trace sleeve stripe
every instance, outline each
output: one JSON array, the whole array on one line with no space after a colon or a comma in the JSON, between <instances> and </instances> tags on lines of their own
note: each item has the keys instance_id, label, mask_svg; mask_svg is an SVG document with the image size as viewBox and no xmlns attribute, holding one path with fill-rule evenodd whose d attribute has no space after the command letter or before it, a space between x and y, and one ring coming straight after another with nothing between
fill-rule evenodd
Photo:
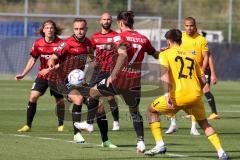
<instances>
[{"instance_id":1,"label":"sleeve stripe","mask_svg":"<svg viewBox=\"0 0 240 160\"><path fill-rule=\"evenodd\" d=\"M34 56L32 52L30 54L33 58L38 59L38 56Z\"/></svg>"}]
</instances>

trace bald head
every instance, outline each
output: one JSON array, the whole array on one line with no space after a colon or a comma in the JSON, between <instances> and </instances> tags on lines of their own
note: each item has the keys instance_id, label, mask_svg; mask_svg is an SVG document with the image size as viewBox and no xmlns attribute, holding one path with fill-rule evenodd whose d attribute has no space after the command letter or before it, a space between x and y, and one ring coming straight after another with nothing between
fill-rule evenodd
<instances>
[{"instance_id":1,"label":"bald head","mask_svg":"<svg viewBox=\"0 0 240 160\"><path fill-rule=\"evenodd\" d=\"M112 21L112 17L108 12L104 12L101 16L101 19L111 19Z\"/></svg>"},{"instance_id":2,"label":"bald head","mask_svg":"<svg viewBox=\"0 0 240 160\"><path fill-rule=\"evenodd\" d=\"M110 30L112 22L112 17L108 12L104 12L101 16L100 22L102 29L106 30Z\"/></svg>"}]
</instances>

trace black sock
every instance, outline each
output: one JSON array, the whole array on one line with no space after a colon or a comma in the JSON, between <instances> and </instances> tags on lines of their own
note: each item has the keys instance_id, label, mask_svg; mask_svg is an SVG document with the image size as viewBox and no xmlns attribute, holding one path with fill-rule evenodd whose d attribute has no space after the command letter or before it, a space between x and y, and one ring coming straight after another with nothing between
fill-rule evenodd
<instances>
[{"instance_id":1,"label":"black sock","mask_svg":"<svg viewBox=\"0 0 240 160\"><path fill-rule=\"evenodd\" d=\"M57 105L57 110L58 124L59 122L58 126L59 126L63 125L64 121L65 109L64 103L63 102L59 102Z\"/></svg>"},{"instance_id":2,"label":"black sock","mask_svg":"<svg viewBox=\"0 0 240 160\"><path fill-rule=\"evenodd\" d=\"M37 104L35 103L33 103L29 101L28 103L27 112L27 124L30 128L32 126L32 122L35 115L36 111Z\"/></svg>"},{"instance_id":3,"label":"black sock","mask_svg":"<svg viewBox=\"0 0 240 160\"><path fill-rule=\"evenodd\" d=\"M119 121L119 111L118 106L115 100L116 99L110 99L112 100L108 100L108 102L110 106L111 111L114 121Z\"/></svg>"},{"instance_id":4,"label":"black sock","mask_svg":"<svg viewBox=\"0 0 240 160\"><path fill-rule=\"evenodd\" d=\"M206 94L205 92L205 97L206 97L212 112L213 113L217 114L217 111L215 102L214 97L211 92L207 92Z\"/></svg>"},{"instance_id":5,"label":"black sock","mask_svg":"<svg viewBox=\"0 0 240 160\"><path fill-rule=\"evenodd\" d=\"M90 98L89 101L87 108L88 106L87 124L88 123L89 124L93 124L95 116L96 116L97 109L99 102L99 100L94 98Z\"/></svg>"},{"instance_id":6,"label":"black sock","mask_svg":"<svg viewBox=\"0 0 240 160\"><path fill-rule=\"evenodd\" d=\"M143 125L143 119L139 111L137 112L132 112L131 115L132 116L133 124L135 131L137 135L138 141L140 140L144 140L144 136Z\"/></svg>"},{"instance_id":7,"label":"black sock","mask_svg":"<svg viewBox=\"0 0 240 160\"><path fill-rule=\"evenodd\" d=\"M74 133L75 134L79 132L81 131L74 126L74 122L80 122L81 120L81 113L82 105L79 105L73 104L72 113L72 119L73 123Z\"/></svg>"},{"instance_id":8,"label":"black sock","mask_svg":"<svg viewBox=\"0 0 240 160\"><path fill-rule=\"evenodd\" d=\"M101 113L102 114L98 113L97 114L97 123L101 134L102 142L104 142L108 140L108 123L105 112Z\"/></svg>"}]
</instances>

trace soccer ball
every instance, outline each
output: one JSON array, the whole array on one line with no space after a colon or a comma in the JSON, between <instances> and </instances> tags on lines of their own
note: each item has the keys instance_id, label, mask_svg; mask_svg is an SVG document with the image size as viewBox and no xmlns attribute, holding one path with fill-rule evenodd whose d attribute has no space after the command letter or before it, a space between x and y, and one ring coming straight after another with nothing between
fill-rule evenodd
<instances>
[{"instance_id":1,"label":"soccer ball","mask_svg":"<svg viewBox=\"0 0 240 160\"><path fill-rule=\"evenodd\" d=\"M78 86L82 85L85 81L85 75L84 71L83 71L79 69L75 69L71 71L68 76L68 81L70 85Z\"/></svg>"}]
</instances>

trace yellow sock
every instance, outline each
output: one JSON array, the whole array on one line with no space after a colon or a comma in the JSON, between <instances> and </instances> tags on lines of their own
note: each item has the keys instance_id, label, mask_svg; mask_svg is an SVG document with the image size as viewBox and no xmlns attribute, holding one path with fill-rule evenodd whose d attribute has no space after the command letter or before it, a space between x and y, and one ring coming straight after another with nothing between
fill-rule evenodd
<instances>
[{"instance_id":1,"label":"yellow sock","mask_svg":"<svg viewBox=\"0 0 240 160\"><path fill-rule=\"evenodd\" d=\"M196 118L192 115L191 118L192 122L196 122Z\"/></svg>"},{"instance_id":2,"label":"yellow sock","mask_svg":"<svg viewBox=\"0 0 240 160\"><path fill-rule=\"evenodd\" d=\"M214 134L209 136L208 138L209 140L215 148L217 151L221 149L222 149L222 148L219 137L218 136L215 132Z\"/></svg>"},{"instance_id":3,"label":"yellow sock","mask_svg":"<svg viewBox=\"0 0 240 160\"><path fill-rule=\"evenodd\" d=\"M152 134L156 142L157 141L162 141L162 139L163 141L160 125L161 127L160 122L154 122L150 124L150 129L151 127Z\"/></svg>"}]
</instances>

